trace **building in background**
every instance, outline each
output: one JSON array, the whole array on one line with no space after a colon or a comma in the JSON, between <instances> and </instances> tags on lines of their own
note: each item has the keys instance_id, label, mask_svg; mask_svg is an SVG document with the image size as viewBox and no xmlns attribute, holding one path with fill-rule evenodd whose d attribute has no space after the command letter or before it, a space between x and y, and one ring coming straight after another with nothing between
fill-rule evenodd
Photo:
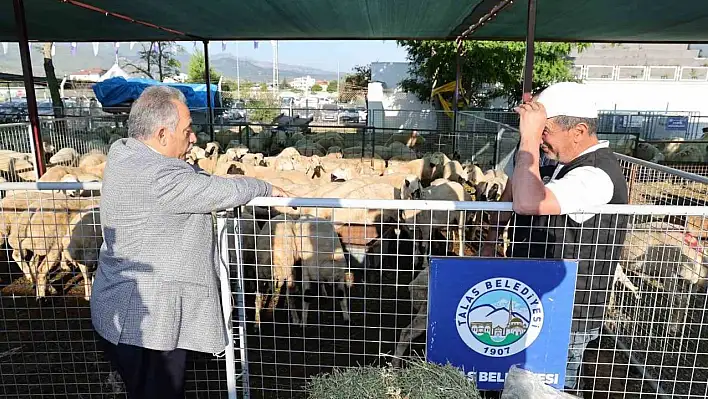
<instances>
[{"instance_id":1,"label":"building in background","mask_svg":"<svg viewBox=\"0 0 708 399\"><path fill-rule=\"evenodd\" d=\"M88 69L84 69L77 72L69 75L69 80L78 81L94 82L98 82L103 75L108 71L102 68L90 68Z\"/></svg>"},{"instance_id":2,"label":"building in background","mask_svg":"<svg viewBox=\"0 0 708 399\"><path fill-rule=\"evenodd\" d=\"M305 77L299 77L292 80L289 84L294 88L302 91L306 93L310 92L311 88L316 84L316 80L309 75Z\"/></svg>"}]
</instances>

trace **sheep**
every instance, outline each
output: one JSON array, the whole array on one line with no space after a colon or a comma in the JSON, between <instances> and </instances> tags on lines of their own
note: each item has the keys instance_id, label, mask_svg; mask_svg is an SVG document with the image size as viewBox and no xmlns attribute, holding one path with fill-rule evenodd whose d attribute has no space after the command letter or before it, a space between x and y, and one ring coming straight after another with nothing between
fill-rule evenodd
<instances>
[{"instance_id":1,"label":"sheep","mask_svg":"<svg viewBox=\"0 0 708 399\"><path fill-rule=\"evenodd\" d=\"M314 142L308 141L307 139L303 139L295 144L295 149L301 154L305 156L311 156L315 155L320 156L325 156L325 148L319 144Z\"/></svg>"},{"instance_id":2,"label":"sheep","mask_svg":"<svg viewBox=\"0 0 708 399\"><path fill-rule=\"evenodd\" d=\"M395 174L399 173L406 174L412 174L418 177L424 184L433 180L433 176L435 172L435 168L437 165L431 162L431 159L426 159L425 158L411 161L401 165L394 166L390 166L385 169L384 174Z\"/></svg>"},{"instance_id":3,"label":"sheep","mask_svg":"<svg viewBox=\"0 0 708 399\"><path fill-rule=\"evenodd\" d=\"M326 219L318 218L308 215L304 215L298 219L295 225L295 243L302 265L302 290L305 296L311 296L310 285L312 281L323 282L336 282L339 289L343 294L340 304L344 320L349 322L348 302L345 288L351 288L354 280L348 266L340 240L333 224ZM310 302L304 300L303 305L301 322L304 327L307 323L307 316Z\"/></svg>"},{"instance_id":4,"label":"sheep","mask_svg":"<svg viewBox=\"0 0 708 399\"><path fill-rule=\"evenodd\" d=\"M247 153L248 155L249 150L248 148L239 144L235 146L227 148L226 152L225 153L230 159L235 160L241 160Z\"/></svg>"},{"instance_id":5,"label":"sheep","mask_svg":"<svg viewBox=\"0 0 708 399\"><path fill-rule=\"evenodd\" d=\"M352 281L344 257L344 252L334 227L326 220L307 216L294 220L287 215L280 215L266 222L256 238L257 263L256 268L259 279L263 279L263 285L272 284L272 295L268 306L273 312L278 304L282 287L286 284L286 298L294 323L306 325L308 304L303 302L303 319L298 318L290 293L295 286L295 275L294 266L297 261L301 262L303 273L303 290L309 290L311 280L320 281L320 278L344 280L350 287ZM256 325L260 328L260 315L263 304L263 298L259 286L256 295ZM345 315L345 320L350 319L345 298L342 302L342 311Z\"/></svg>"},{"instance_id":6,"label":"sheep","mask_svg":"<svg viewBox=\"0 0 708 399\"><path fill-rule=\"evenodd\" d=\"M325 148L336 147L344 148L345 141L339 133L335 132L324 132L326 133L316 135L317 139L316 142L321 146Z\"/></svg>"},{"instance_id":7,"label":"sheep","mask_svg":"<svg viewBox=\"0 0 708 399\"><path fill-rule=\"evenodd\" d=\"M101 181L101 177L88 173L78 170L79 173L70 173L63 176L60 181L69 183L84 182L97 182ZM100 190L89 190L77 189L75 190L67 190L70 197L82 197L80 196L89 197L95 197L100 195Z\"/></svg>"},{"instance_id":8,"label":"sheep","mask_svg":"<svg viewBox=\"0 0 708 399\"><path fill-rule=\"evenodd\" d=\"M62 165L77 166L80 157L78 152L75 149L68 147L61 149L49 159L49 164L54 165Z\"/></svg>"},{"instance_id":9,"label":"sheep","mask_svg":"<svg viewBox=\"0 0 708 399\"><path fill-rule=\"evenodd\" d=\"M412 174L390 174L379 177L375 181L388 183L395 187L399 187L400 195L397 199L406 200L419 199L421 195L422 186L418 177Z\"/></svg>"},{"instance_id":10,"label":"sheep","mask_svg":"<svg viewBox=\"0 0 708 399\"><path fill-rule=\"evenodd\" d=\"M78 267L84 280L85 300L90 300L92 283L93 281L89 276L89 270L94 270L97 266L99 253L103 240L100 218L100 212L98 207L89 207L83 211L77 212L71 219L69 223L70 227L62 239L62 256L65 261L70 262Z\"/></svg>"},{"instance_id":11,"label":"sheep","mask_svg":"<svg viewBox=\"0 0 708 399\"><path fill-rule=\"evenodd\" d=\"M193 165L197 163L200 159L204 159L207 158L205 150L202 148L197 146L193 146L189 152L186 157L186 161L191 164Z\"/></svg>"},{"instance_id":12,"label":"sheep","mask_svg":"<svg viewBox=\"0 0 708 399\"><path fill-rule=\"evenodd\" d=\"M62 238L69 228L69 223L76 212L91 207L98 207L100 198L86 199L76 199L66 196L55 194L51 200L39 200L34 202L29 206L27 211L23 212L13 225L8 241L13 248L12 258L24 269L29 271L29 279L33 274L36 285L36 294L39 299L46 295L47 283L47 275L57 264L61 264L63 270L67 268L61 263L63 250L63 243ZM27 250L31 250L34 254L28 266L24 260L24 255Z\"/></svg>"},{"instance_id":13,"label":"sheep","mask_svg":"<svg viewBox=\"0 0 708 399\"><path fill-rule=\"evenodd\" d=\"M428 294L429 272L429 263L426 255L424 261L423 268L408 286L411 300L412 309L417 311L411 323L401 332L392 361L393 367L399 367L401 360L407 348L413 340L422 335L426 330L427 326Z\"/></svg>"},{"instance_id":14,"label":"sheep","mask_svg":"<svg viewBox=\"0 0 708 399\"><path fill-rule=\"evenodd\" d=\"M262 166L264 163L264 157L262 153L248 153L241 156L240 161L244 164L255 166Z\"/></svg>"},{"instance_id":15,"label":"sheep","mask_svg":"<svg viewBox=\"0 0 708 399\"><path fill-rule=\"evenodd\" d=\"M665 156L653 145L649 143L643 142L639 142L637 146L636 153L637 158L655 163L661 162L665 160Z\"/></svg>"},{"instance_id":16,"label":"sheep","mask_svg":"<svg viewBox=\"0 0 708 399\"><path fill-rule=\"evenodd\" d=\"M412 149L418 149L424 144L425 140L416 130L411 132L407 132L397 133L391 136L384 145L389 145L394 142L399 142L404 144L408 147Z\"/></svg>"},{"instance_id":17,"label":"sheep","mask_svg":"<svg viewBox=\"0 0 708 399\"><path fill-rule=\"evenodd\" d=\"M460 246L460 253L462 253L464 248L464 226L466 219L464 211L434 211L413 209L415 210L404 210L401 214L405 224L409 226L413 226L413 230L418 231L424 243L431 241L433 237L432 233L433 229L446 229L451 225L455 224L458 226L457 233ZM427 200L466 201L471 201L471 196L467 193L462 185L456 182L445 181L440 184L430 186L422 190L420 199ZM427 249L427 244L422 244L423 247Z\"/></svg>"},{"instance_id":18,"label":"sheep","mask_svg":"<svg viewBox=\"0 0 708 399\"><path fill-rule=\"evenodd\" d=\"M221 149L221 145L217 142L216 141L212 141L212 142L207 143L205 147L205 156L208 157L212 157L213 155L217 155L219 154Z\"/></svg>"},{"instance_id":19,"label":"sheep","mask_svg":"<svg viewBox=\"0 0 708 399\"><path fill-rule=\"evenodd\" d=\"M328 158L340 159L343 158L342 147L338 146L332 146L328 148L326 156Z\"/></svg>"},{"instance_id":20,"label":"sheep","mask_svg":"<svg viewBox=\"0 0 708 399\"><path fill-rule=\"evenodd\" d=\"M620 253L620 261L626 264L626 270L639 271L657 277L679 277L687 281L691 284L702 284L708 274L708 258L698 243L697 239L685 231L683 226L670 224L665 222L650 222L641 224L635 224L629 229Z\"/></svg>"},{"instance_id":21,"label":"sheep","mask_svg":"<svg viewBox=\"0 0 708 399\"><path fill-rule=\"evenodd\" d=\"M450 181L454 181L463 184L467 181L468 174L465 171L461 164L457 161L451 161L443 165L443 173L442 178Z\"/></svg>"},{"instance_id":22,"label":"sheep","mask_svg":"<svg viewBox=\"0 0 708 399\"><path fill-rule=\"evenodd\" d=\"M10 194L0 201L0 245L2 245L11 233L11 228L16 217L23 212L30 208L30 205L37 200L44 199L45 203L50 202L53 195L51 192L41 191L21 191Z\"/></svg>"},{"instance_id":23,"label":"sheep","mask_svg":"<svg viewBox=\"0 0 708 399\"><path fill-rule=\"evenodd\" d=\"M691 291L702 289L705 285L708 274L708 260L705 249L700 244L697 238L686 232L683 226L662 222L650 222L630 226L620 253L620 264L628 271L644 275L652 286L659 286L668 291L671 303L667 304L671 309L669 329L675 334L680 327L685 310L688 305L689 298L685 295L674 295L690 291L684 284L688 283ZM681 285L682 279L685 283Z\"/></svg>"},{"instance_id":24,"label":"sheep","mask_svg":"<svg viewBox=\"0 0 708 399\"><path fill-rule=\"evenodd\" d=\"M92 151L82 156L79 161L78 166L80 168L84 168L97 166L107 161L107 157L105 154Z\"/></svg>"}]
</instances>

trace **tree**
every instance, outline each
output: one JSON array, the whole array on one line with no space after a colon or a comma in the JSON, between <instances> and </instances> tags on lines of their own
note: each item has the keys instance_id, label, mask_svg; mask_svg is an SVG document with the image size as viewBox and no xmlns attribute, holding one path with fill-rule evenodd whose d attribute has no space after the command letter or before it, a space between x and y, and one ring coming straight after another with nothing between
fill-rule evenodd
<instances>
[{"instance_id":1,"label":"tree","mask_svg":"<svg viewBox=\"0 0 708 399\"><path fill-rule=\"evenodd\" d=\"M287 90L291 88L291 86L290 86L285 78L283 78L282 82L280 84L279 88L283 90Z\"/></svg>"},{"instance_id":2,"label":"tree","mask_svg":"<svg viewBox=\"0 0 708 399\"><path fill-rule=\"evenodd\" d=\"M371 66L360 66L358 65L353 68L354 74L350 74L345 77L345 82L348 87L364 89L368 89L368 84L371 80Z\"/></svg>"},{"instance_id":3,"label":"tree","mask_svg":"<svg viewBox=\"0 0 708 399\"><path fill-rule=\"evenodd\" d=\"M44 69L48 87L51 97L54 115L55 117L60 118L64 116L63 104L58 81L56 77L51 50L53 43L51 42L46 42L43 46Z\"/></svg>"},{"instance_id":4,"label":"tree","mask_svg":"<svg viewBox=\"0 0 708 399\"><path fill-rule=\"evenodd\" d=\"M335 80L333 80L329 82L327 88L327 92L332 93L336 92L338 88L338 82Z\"/></svg>"},{"instance_id":5,"label":"tree","mask_svg":"<svg viewBox=\"0 0 708 399\"><path fill-rule=\"evenodd\" d=\"M180 72L181 64L176 58L178 54L184 51L183 47L174 42L151 42L148 46L141 44L142 49L137 53L141 63L125 62L125 66L133 67L134 71L142 74L151 79L162 81L167 77L176 75Z\"/></svg>"},{"instance_id":6,"label":"tree","mask_svg":"<svg viewBox=\"0 0 708 399\"><path fill-rule=\"evenodd\" d=\"M206 61L204 55L201 51L197 50L191 56L188 68L188 82L193 83L206 83ZM209 72L210 80L212 84L216 84L218 81L220 76L214 69L210 67Z\"/></svg>"},{"instance_id":7,"label":"tree","mask_svg":"<svg viewBox=\"0 0 708 399\"><path fill-rule=\"evenodd\" d=\"M316 84L312 86L311 91L314 93L320 92L324 89L318 84Z\"/></svg>"},{"instance_id":8,"label":"tree","mask_svg":"<svg viewBox=\"0 0 708 399\"><path fill-rule=\"evenodd\" d=\"M260 90L263 91L267 91L268 89L268 85L265 83L261 83L260 86Z\"/></svg>"},{"instance_id":9,"label":"tree","mask_svg":"<svg viewBox=\"0 0 708 399\"><path fill-rule=\"evenodd\" d=\"M461 58L461 75L460 98L464 98L474 107L486 107L491 99L501 97L506 98L510 106L521 98L525 48L524 42L507 42L463 41L463 52ZM456 43L452 41L422 41L402 40L397 43L406 49L411 63L409 71L412 77L402 81L402 87L407 91L414 93L423 101L431 100L431 89L456 80ZM540 90L555 82L574 80L569 54L577 46L570 43L536 43L533 82L533 92ZM587 45L577 45L582 50ZM451 94L446 96L453 99Z\"/></svg>"}]
</instances>

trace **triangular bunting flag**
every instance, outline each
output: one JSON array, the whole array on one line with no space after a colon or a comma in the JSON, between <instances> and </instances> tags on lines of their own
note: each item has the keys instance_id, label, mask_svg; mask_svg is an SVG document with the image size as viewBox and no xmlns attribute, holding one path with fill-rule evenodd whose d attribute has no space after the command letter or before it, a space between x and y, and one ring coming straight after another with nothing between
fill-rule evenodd
<instances>
[{"instance_id":1,"label":"triangular bunting flag","mask_svg":"<svg viewBox=\"0 0 708 399\"><path fill-rule=\"evenodd\" d=\"M222 51L225 51L226 49L226 43L223 41L222 40L222 44L221 48L222 46Z\"/></svg>"},{"instance_id":2,"label":"triangular bunting flag","mask_svg":"<svg viewBox=\"0 0 708 399\"><path fill-rule=\"evenodd\" d=\"M99 43L97 42L93 42L93 51L95 56L97 56L99 48Z\"/></svg>"},{"instance_id":3,"label":"triangular bunting flag","mask_svg":"<svg viewBox=\"0 0 708 399\"><path fill-rule=\"evenodd\" d=\"M131 42L130 45L130 50L132 50L134 46L136 43L137 42Z\"/></svg>"},{"instance_id":4,"label":"triangular bunting flag","mask_svg":"<svg viewBox=\"0 0 708 399\"><path fill-rule=\"evenodd\" d=\"M52 43L51 48L51 56L54 57L56 53L56 47L54 43Z\"/></svg>"},{"instance_id":5,"label":"triangular bunting flag","mask_svg":"<svg viewBox=\"0 0 708 399\"><path fill-rule=\"evenodd\" d=\"M72 56L76 56L77 44L76 42L72 42L70 45L71 47L70 51Z\"/></svg>"},{"instance_id":6,"label":"triangular bunting flag","mask_svg":"<svg viewBox=\"0 0 708 399\"><path fill-rule=\"evenodd\" d=\"M256 41L254 41L254 49L258 49L258 42Z\"/></svg>"},{"instance_id":7,"label":"triangular bunting flag","mask_svg":"<svg viewBox=\"0 0 708 399\"><path fill-rule=\"evenodd\" d=\"M3 42L2 44L3 50L3 54L7 54L8 48L8 44L7 42Z\"/></svg>"}]
</instances>

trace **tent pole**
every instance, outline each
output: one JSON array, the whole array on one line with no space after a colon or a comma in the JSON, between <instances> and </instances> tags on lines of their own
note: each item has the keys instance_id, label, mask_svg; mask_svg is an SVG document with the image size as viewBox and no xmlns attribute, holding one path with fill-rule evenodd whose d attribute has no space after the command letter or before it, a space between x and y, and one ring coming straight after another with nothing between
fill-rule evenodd
<instances>
[{"instance_id":1,"label":"tent pole","mask_svg":"<svg viewBox=\"0 0 708 399\"><path fill-rule=\"evenodd\" d=\"M211 98L211 84L210 69L209 58L208 45L209 41L203 41L204 47L205 67L205 71L207 94L207 123L209 128L210 140L213 141L215 140L214 128L213 123L213 106Z\"/></svg>"},{"instance_id":2,"label":"tent pole","mask_svg":"<svg viewBox=\"0 0 708 399\"><path fill-rule=\"evenodd\" d=\"M36 167L38 177L41 177L45 171L43 144L40 129L38 110L31 61L23 0L13 0L15 16L21 61L23 72L29 119L32 133L31 136Z\"/></svg>"},{"instance_id":3,"label":"tent pole","mask_svg":"<svg viewBox=\"0 0 708 399\"><path fill-rule=\"evenodd\" d=\"M453 153L457 152L458 119L459 89L461 82L461 50L462 44L461 42L457 45L456 62L456 79L454 95L453 120Z\"/></svg>"},{"instance_id":4,"label":"tent pole","mask_svg":"<svg viewBox=\"0 0 708 399\"><path fill-rule=\"evenodd\" d=\"M523 81L523 94L522 98L527 97L530 99L533 88L533 78L535 30L536 24L536 0L528 0L527 34L526 37L526 46L525 63Z\"/></svg>"}]
</instances>

